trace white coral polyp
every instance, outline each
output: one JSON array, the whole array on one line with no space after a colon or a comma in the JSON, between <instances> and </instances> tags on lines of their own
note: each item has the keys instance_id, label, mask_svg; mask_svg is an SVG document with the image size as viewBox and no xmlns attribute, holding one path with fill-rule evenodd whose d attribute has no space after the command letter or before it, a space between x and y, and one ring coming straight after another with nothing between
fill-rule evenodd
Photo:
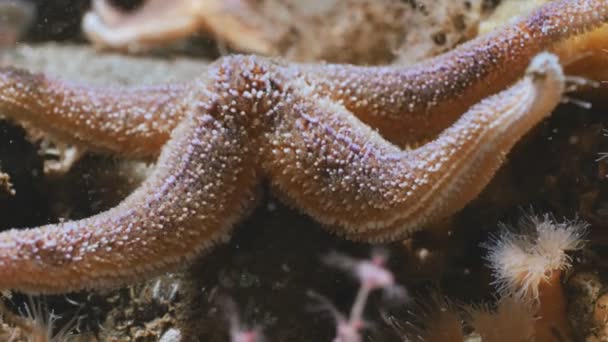
<instances>
[{"instance_id":1,"label":"white coral polyp","mask_svg":"<svg viewBox=\"0 0 608 342\"><path fill-rule=\"evenodd\" d=\"M571 260L566 252L582 248L584 244L583 237L587 228L587 224L579 220L557 222L549 215L538 216L532 215L524 219L517 229L504 225L502 226L500 235L484 246L490 251L486 258L495 278L494 283L503 295L513 295L520 298L537 300L539 296L539 286L542 281L548 281L555 271L565 270L571 266Z\"/></svg>"}]
</instances>

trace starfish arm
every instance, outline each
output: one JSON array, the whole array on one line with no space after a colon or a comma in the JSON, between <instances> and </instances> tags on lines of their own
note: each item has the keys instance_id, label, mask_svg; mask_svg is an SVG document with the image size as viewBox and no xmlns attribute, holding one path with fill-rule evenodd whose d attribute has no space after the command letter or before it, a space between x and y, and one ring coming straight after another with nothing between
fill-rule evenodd
<instances>
[{"instance_id":1,"label":"starfish arm","mask_svg":"<svg viewBox=\"0 0 608 342\"><path fill-rule=\"evenodd\" d=\"M54 80L48 77L8 67L0 68L0 108L1 114L24 125L39 129L61 141L71 143L94 150L133 157L152 158L157 156L162 146L184 114L183 98L188 92L188 84L173 84L128 88L113 88L91 87Z\"/></svg>"},{"instance_id":2,"label":"starfish arm","mask_svg":"<svg viewBox=\"0 0 608 342\"><path fill-rule=\"evenodd\" d=\"M354 239L377 242L401 238L431 221L453 214L478 195L502 163L506 154L523 135L549 114L560 101L564 87L564 77L556 56L544 53L534 58L523 79L510 88L486 99L473 107L434 140L414 150L404 151L391 144L347 112L342 106L313 94L313 89L302 82L295 89L308 89L290 107L297 115L287 117L270 140L272 151L265 163L274 185L300 208L322 223L332 226L340 233Z\"/></svg>"},{"instance_id":3,"label":"starfish arm","mask_svg":"<svg viewBox=\"0 0 608 342\"><path fill-rule=\"evenodd\" d=\"M28 229L14 229L0 233L0 289L16 289L27 292L55 293L90 288L104 288L118 285L182 266L185 262L227 238L229 228L238 220L248 205L251 205L257 179L254 153L248 153L249 146L253 144L239 126L223 119L220 109L224 103L215 95L208 93L205 100L193 99L189 114L174 131L171 139L163 149L154 172L138 189L115 208L86 219Z\"/></svg>"},{"instance_id":4,"label":"starfish arm","mask_svg":"<svg viewBox=\"0 0 608 342\"><path fill-rule=\"evenodd\" d=\"M334 99L342 101L345 107L366 123L379 129L386 138L402 145L427 140L454 122L458 116L480 100L505 88L521 77L532 57L551 47L557 42L600 26L608 20L608 0L556 0L542 6L532 13L494 32L466 43L447 53L406 68L386 67L363 67L343 65L311 66L301 66L302 72L313 80L319 93L329 94Z\"/></svg>"},{"instance_id":5,"label":"starfish arm","mask_svg":"<svg viewBox=\"0 0 608 342\"><path fill-rule=\"evenodd\" d=\"M84 16L82 23L83 30L90 40L98 46L117 49L142 50L191 35L200 30L209 32L241 50L269 55L275 51L266 34L255 25L251 17L256 15L244 1L233 1L229 3L221 0L178 0L174 1L156 0L149 0L140 8L131 13L123 13L110 5L107 0L94 0L93 9Z\"/></svg>"}]
</instances>

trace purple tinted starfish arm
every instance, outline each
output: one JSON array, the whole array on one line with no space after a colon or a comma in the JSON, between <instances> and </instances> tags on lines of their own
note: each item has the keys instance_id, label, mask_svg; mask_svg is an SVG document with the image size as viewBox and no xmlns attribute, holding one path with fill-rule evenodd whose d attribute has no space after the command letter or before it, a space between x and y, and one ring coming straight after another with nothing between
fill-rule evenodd
<instances>
[{"instance_id":1,"label":"purple tinted starfish arm","mask_svg":"<svg viewBox=\"0 0 608 342\"><path fill-rule=\"evenodd\" d=\"M377 242L391 241L405 236L429 223L457 212L478 195L504 161L504 156L521 137L550 113L560 101L564 90L564 78L560 64L555 55L543 53L533 59L523 79L510 88L486 99L474 106L435 139L413 150L403 150L387 142L371 128L363 124L337 103L314 94L312 86L300 85L296 89L306 89L290 108L299 115L286 117L285 122L271 139L273 147L267 169L275 185L294 203L317 220L335 228L338 233L357 240Z\"/></svg>"},{"instance_id":2,"label":"purple tinted starfish arm","mask_svg":"<svg viewBox=\"0 0 608 342\"><path fill-rule=\"evenodd\" d=\"M433 137L451 124L472 105L508 86L521 77L533 57L540 52L550 49L558 42L600 26L608 20L608 0L556 0L540 7L529 15L495 31L463 44L451 51L406 68L400 68L392 66L366 67L341 65L313 66L304 66L302 73L314 81L315 87L320 93L329 94L332 98L340 101L364 122L379 129L386 138L403 145L419 143Z\"/></svg>"},{"instance_id":3,"label":"purple tinted starfish arm","mask_svg":"<svg viewBox=\"0 0 608 342\"><path fill-rule=\"evenodd\" d=\"M232 100L209 92L205 87L198 92L196 98L191 98L186 117L173 132L170 141L162 150L154 172L139 188L116 207L86 219L22 230L11 230L0 233L0 288L34 292L56 293L88 288L105 288L122 284L178 267L188 260L227 238L228 231L250 203L257 178L255 154L248 150L251 143L243 126L237 125L220 109Z\"/></svg>"}]
</instances>

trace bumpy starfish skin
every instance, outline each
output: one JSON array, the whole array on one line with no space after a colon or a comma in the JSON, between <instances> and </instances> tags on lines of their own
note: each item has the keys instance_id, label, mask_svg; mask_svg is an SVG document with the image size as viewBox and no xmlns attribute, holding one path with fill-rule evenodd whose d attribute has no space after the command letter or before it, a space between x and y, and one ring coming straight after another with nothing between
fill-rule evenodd
<instances>
[{"instance_id":1,"label":"bumpy starfish skin","mask_svg":"<svg viewBox=\"0 0 608 342\"><path fill-rule=\"evenodd\" d=\"M138 189L115 208L86 219L35 228L0 232L0 289L9 288L32 292L63 292L85 288L113 286L176 268L225 238L229 230L251 204L253 190L263 176L289 201L338 233L353 239L373 242L400 239L428 222L455 213L478 194L502 163L507 152L527 131L550 113L562 97L564 78L558 61L553 55L541 54L534 58L523 78L513 86L476 104L433 140L411 150L404 150L388 141L350 112L353 106L334 93L324 93L328 86L320 86L322 69L338 68L317 66L315 78L305 68L256 57L233 56L221 59L199 79L174 91L151 90L149 94L138 90L95 93L92 89L72 86L7 68L0 72L0 104L9 110L8 115L64 138L112 152L137 155L153 155L172 125L162 118L174 116L177 124L160 153L155 171ZM545 33L554 29L556 9L572 10L572 33L605 19L608 1L562 1L532 14L544 17ZM386 90L372 79L371 86L360 80L360 87L368 87L370 100L377 93L388 96L401 90L389 81ZM378 111L385 114L395 110L392 101L377 100ZM420 96L445 92L422 84L417 88ZM445 70L438 68L429 78L441 79L450 66ZM103 121L102 117L119 110L121 116ZM472 68L475 78L465 89L481 82ZM353 72L370 73L369 69L347 68ZM447 96L436 103L451 102ZM134 142L148 146L145 151ZM160 121L154 126L153 116Z\"/></svg>"},{"instance_id":2,"label":"bumpy starfish skin","mask_svg":"<svg viewBox=\"0 0 608 342\"><path fill-rule=\"evenodd\" d=\"M38 129L61 141L75 144L95 151L108 152L134 157L151 157L156 156L174 128L184 115L183 97L187 92L189 84L172 84L122 89L100 89L50 79L42 75L36 75L8 67L0 68L0 99L2 114L24 124Z\"/></svg>"},{"instance_id":3,"label":"bumpy starfish skin","mask_svg":"<svg viewBox=\"0 0 608 342\"><path fill-rule=\"evenodd\" d=\"M460 209L480 192L504 160L504 155L521 136L552 111L561 97L563 89L563 77L559 63L554 55L540 54L533 60L525 79L511 88L489 98L474 106L436 139L414 150L405 151L385 141L370 128L348 114L344 108L326 99L315 99L316 106L307 102L295 107L302 114L286 127L280 127L280 134L272 144L274 148L268 170L273 180L296 204L318 220L337 229L338 233L353 239L377 242L397 239L406 235L434 218L443 217ZM306 98L315 98L314 94L305 94Z\"/></svg>"},{"instance_id":4,"label":"bumpy starfish skin","mask_svg":"<svg viewBox=\"0 0 608 342\"><path fill-rule=\"evenodd\" d=\"M527 17L488 36L478 38L448 53L408 68L388 67L362 67L343 65L301 65L281 63L278 67L291 78L304 77L315 87L315 91L342 103L363 121L379 130L384 137L401 146L417 146L429 140L454 122L465 110L482 99L503 89L519 78L534 55L550 47L556 42L600 25L608 19L608 0L563 0L553 2L540 8ZM194 84L179 84L160 86L156 89L111 89L90 87L53 80L42 75L30 75L26 72L0 68L0 108L9 105L14 109L7 116L51 133L60 138L94 149L131 156L152 158L157 156L160 149L184 114L184 97Z\"/></svg>"},{"instance_id":5,"label":"bumpy starfish skin","mask_svg":"<svg viewBox=\"0 0 608 342\"><path fill-rule=\"evenodd\" d=\"M334 99L341 100L345 106L362 120L380 130L386 138L401 145L414 144L431 138L454 122L457 117L471 106L482 99L503 89L519 78L533 56L552 47L554 43L592 28L605 21L608 15L608 1L555 1L539 8L528 16L490 34L468 42L445 54L427 60L410 68L378 67L361 68L354 66L331 65L325 68L312 67L306 71L318 88Z\"/></svg>"},{"instance_id":6,"label":"bumpy starfish skin","mask_svg":"<svg viewBox=\"0 0 608 342\"><path fill-rule=\"evenodd\" d=\"M156 170L142 186L115 208L87 219L23 230L11 230L0 234L0 288L13 288L25 291L59 292L84 288L111 286L174 268L226 237L228 231L250 203L255 186L262 174L268 175L274 185L303 210L322 222L334 225L338 232L352 238L379 241L400 237L439 215L451 213L476 196L502 162L505 154L520 137L551 111L560 100L564 82L559 63L553 55L542 54L534 60L524 79L512 87L474 106L436 140L418 149L405 152L388 142L353 116L342 106L313 92L313 87L303 78L287 80L270 62L253 57L228 57L199 81L187 100L187 113L160 154Z\"/></svg>"}]
</instances>

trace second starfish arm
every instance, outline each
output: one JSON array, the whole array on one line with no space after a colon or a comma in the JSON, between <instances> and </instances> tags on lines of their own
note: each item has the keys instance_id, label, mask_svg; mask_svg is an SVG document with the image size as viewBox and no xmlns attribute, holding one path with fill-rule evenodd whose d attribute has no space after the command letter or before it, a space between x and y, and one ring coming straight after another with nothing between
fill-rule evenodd
<instances>
[{"instance_id":1,"label":"second starfish arm","mask_svg":"<svg viewBox=\"0 0 608 342\"><path fill-rule=\"evenodd\" d=\"M196 81L196 91L188 94L184 100L189 104L184 118L172 133L171 137L163 148L153 172L139 188L116 207L86 219L28 229L13 229L0 233L0 289L13 289L33 293L58 293L90 288L105 288L119 285L183 266L185 262L227 238L229 230L253 202L255 187L259 180L260 130L261 118L270 111L266 102L270 97L259 98L248 94L274 94L264 61L251 58L226 58L218 68L210 69L204 77ZM243 115L245 109L251 115Z\"/></svg>"},{"instance_id":2,"label":"second starfish arm","mask_svg":"<svg viewBox=\"0 0 608 342\"><path fill-rule=\"evenodd\" d=\"M189 84L185 83L127 88L94 87L56 80L46 76L4 66L0 71L0 114L20 123L38 129L63 142L73 143L92 150L131 157L155 158L177 124L183 118L185 107L182 101L189 90Z\"/></svg>"},{"instance_id":3,"label":"second starfish arm","mask_svg":"<svg viewBox=\"0 0 608 342\"><path fill-rule=\"evenodd\" d=\"M493 32L463 44L451 51L406 68L390 66L380 67L366 67L342 65L303 66L303 74L313 80L318 91L344 103L345 107L369 125L377 128L390 140L401 145L414 144L430 139L450 125L464 112L477 102L505 88L520 78L531 60L536 54L551 48L556 43L600 26L608 20L608 0L556 0L541 6L529 15Z\"/></svg>"},{"instance_id":4,"label":"second starfish arm","mask_svg":"<svg viewBox=\"0 0 608 342\"><path fill-rule=\"evenodd\" d=\"M86 219L29 229L11 230L0 233L0 289L14 289L31 293L59 293L88 288L106 288L123 284L179 267L187 261L227 238L229 230L251 204L257 180L255 154L246 152L251 143L239 128L218 118L218 100L205 102L191 107L188 115L173 132L173 137L162 151L154 172L138 189L115 208Z\"/></svg>"},{"instance_id":5,"label":"second starfish arm","mask_svg":"<svg viewBox=\"0 0 608 342\"><path fill-rule=\"evenodd\" d=\"M488 98L475 105L436 139L414 150L404 151L389 143L354 117L347 114L343 107L328 100L306 93L291 107L300 117L289 117L281 128L271 139L273 148L266 166L274 185L295 204L317 220L332 227L340 234L353 239L371 242L392 241L405 236L431 222L455 213L478 195L504 161L505 155L522 136L549 114L560 101L564 87L564 77L557 57L544 52L533 59L524 78L511 88ZM297 89L308 89L304 84Z\"/></svg>"}]
</instances>

